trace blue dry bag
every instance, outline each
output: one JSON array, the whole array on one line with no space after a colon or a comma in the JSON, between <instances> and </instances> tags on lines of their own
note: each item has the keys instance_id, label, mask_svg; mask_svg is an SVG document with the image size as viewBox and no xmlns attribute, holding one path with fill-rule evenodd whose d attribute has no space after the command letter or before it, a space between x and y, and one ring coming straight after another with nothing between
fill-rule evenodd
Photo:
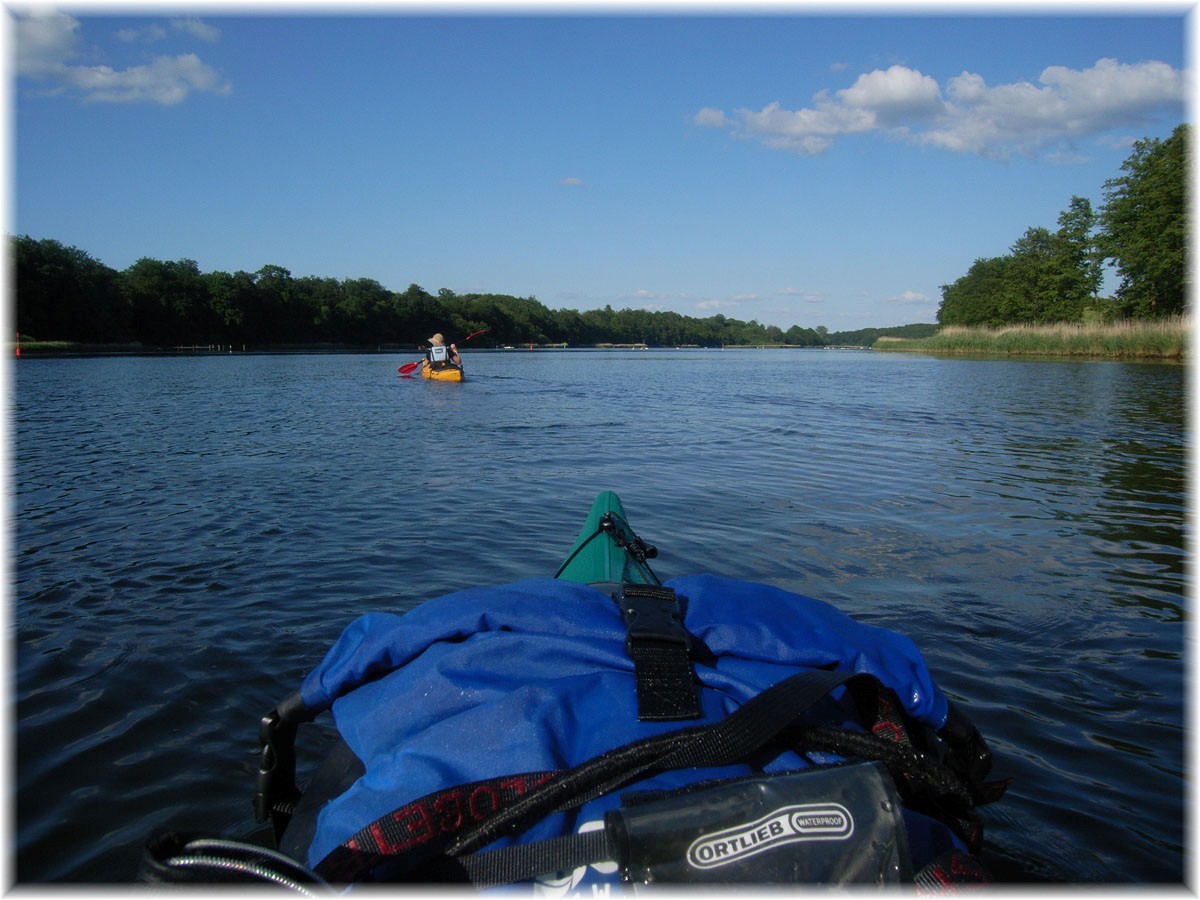
<instances>
[{"instance_id":1,"label":"blue dry bag","mask_svg":"<svg viewBox=\"0 0 1200 900\"><path fill-rule=\"evenodd\" d=\"M699 574L672 580L625 605L594 587L547 579L462 591L429 602L404 615L372 613L352 622L294 696L265 719L260 811L283 811L281 847L329 881L469 881L481 886L527 880L554 894L600 882L877 882L942 877L951 856L958 874L982 840L975 807L998 796L1003 786L983 783L991 760L981 737L936 686L913 642L888 630L856 622L826 603L764 585ZM297 805L292 803L290 740L296 725L331 709L341 745Z\"/></svg>"}]
</instances>

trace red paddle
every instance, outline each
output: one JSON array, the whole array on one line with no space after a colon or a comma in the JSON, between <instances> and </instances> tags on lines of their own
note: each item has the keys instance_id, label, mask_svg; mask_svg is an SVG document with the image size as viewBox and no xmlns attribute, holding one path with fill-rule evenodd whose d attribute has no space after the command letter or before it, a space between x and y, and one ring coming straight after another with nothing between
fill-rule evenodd
<instances>
[{"instance_id":1,"label":"red paddle","mask_svg":"<svg viewBox=\"0 0 1200 900\"><path fill-rule=\"evenodd\" d=\"M411 373L420 365L423 360L418 360L413 362L404 364L398 368L398 372L403 375ZM461 341L465 343L474 337L490 330L490 328L483 328L469 335Z\"/></svg>"}]
</instances>

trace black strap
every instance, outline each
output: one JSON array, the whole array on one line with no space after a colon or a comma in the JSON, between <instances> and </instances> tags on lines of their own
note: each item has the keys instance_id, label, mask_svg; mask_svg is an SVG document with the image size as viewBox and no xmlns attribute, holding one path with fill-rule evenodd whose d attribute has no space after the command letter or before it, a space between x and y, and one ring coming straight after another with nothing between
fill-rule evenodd
<instances>
[{"instance_id":1,"label":"black strap","mask_svg":"<svg viewBox=\"0 0 1200 900\"><path fill-rule=\"evenodd\" d=\"M420 856L428 860L433 853L461 859L504 835L516 836L556 810L570 809L654 773L675 769L720 767L742 761L761 748L836 687L846 685L864 705L869 705L882 687L871 675L821 670L799 672L755 696L721 722L681 729L618 747L564 772L531 774L528 791L510 793L492 815L465 828L452 830L423 845ZM455 864L437 860L429 869L421 860L411 859L419 868L416 872L402 861L404 846L368 846L358 843L361 835L378 834L406 816L397 813L431 803L448 791L441 791L411 803L360 830L356 836L334 850L315 870L330 881L354 881L389 859L402 864L405 877L415 880L439 880L455 869ZM551 865L541 871L552 871L560 866Z\"/></svg>"},{"instance_id":2,"label":"black strap","mask_svg":"<svg viewBox=\"0 0 1200 900\"><path fill-rule=\"evenodd\" d=\"M864 688L874 694L880 683L871 675L813 669L792 676L757 695L721 722L674 731L620 747L585 762L561 774L456 839L446 849L452 855L466 854L487 845L503 834L519 834L555 810L573 808L650 774L676 769L720 767L745 760L836 687L847 683L851 689Z\"/></svg>"},{"instance_id":3,"label":"black strap","mask_svg":"<svg viewBox=\"0 0 1200 900\"><path fill-rule=\"evenodd\" d=\"M634 663L639 721L673 721L699 718L702 714L695 686L695 678L690 657L691 639L683 624L681 613L675 593L671 588L655 585L625 584L615 596L627 628L626 649Z\"/></svg>"},{"instance_id":4,"label":"black strap","mask_svg":"<svg viewBox=\"0 0 1200 900\"><path fill-rule=\"evenodd\" d=\"M478 890L519 883L548 873L572 871L577 868L618 858L620 851L607 827L597 830L504 847L496 850L453 857L444 857L435 864L421 871L426 880L470 882Z\"/></svg>"},{"instance_id":5,"label":"black strap","mask_svg":"<svg viewBox=\"0 0 1200 900\"><path fill-rule=\"evenodd\" d=\"M863 705L872 704L883 686L871 675L815 670L794 675L757 696L721 722L680 731L632 744L595 758L567 772L524 798L531 807L539 806L540 794L561 795L574 783L580 798L558 803L557 809L571 808L585 801L648 773L678 769L715 767L741 761L770 741L836 687L846 683ZM469 852L497 838L503 829L512 834L524 831L538 817L505 830L503 818L520 818L520 811L514 808L480 826L478 836L465 835L447 850L456 861L450 869L440 865L439 874L446 877L452 871L479 886L493 886L525 880L547 872L563 871L599 861L613 859L616 849L605 832L572 835L480 853ZM604 791L584 786L589 783L605 783ZM648 757L639 765L635 760L638 756Z\"/></svg>"},{"instance_id":6,"label":"black strap","mask_svg":"<svg viewBox=\"0 0 1200 900\"><path fill-rule=\"evenodd\" d=\"M313 719L314 714L306 708L299 692L295 692L260 720L260 762L253 805L257 822L261 824L270 817L276 842L280 840L290 820L301 795L296 783L296 765L295 740L299 723Z\"/></svg>"}]
</instances>

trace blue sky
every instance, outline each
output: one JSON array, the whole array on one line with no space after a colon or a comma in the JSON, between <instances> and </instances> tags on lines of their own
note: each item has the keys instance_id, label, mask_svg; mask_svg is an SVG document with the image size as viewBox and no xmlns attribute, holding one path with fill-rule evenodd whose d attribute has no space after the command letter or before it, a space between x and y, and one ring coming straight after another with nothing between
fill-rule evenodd
<instances>
[{"instance_id":1,"label":"blue sky","mask_svg":"<svg viewBox=\"0 0 1200 900\"><path fill-rule=\"evenodd\" d=\"M209 4L198 15L181 6L10 8L12 192L9 231L73 245L119 270L142 258L195 260L206 273L282 266L298 277L375 278L387 288L493 292L535 297L550 308L632 307L839 330L935 321L941 286L962 277L976 258L1003 255L1030 226L1053 228L1074 194L1102 204L1104 180L1117 176L1135 138L1164 137L1190 116L1187 99L1189 21L1187 5L1058 5L1051 16L1018 7L987 15L973 7L844 7L766 6L747 16L730 7L613 7L587 16L568 7L356 7L360 14L335 16L326 8Z\"/></svg>"}]
</instances>

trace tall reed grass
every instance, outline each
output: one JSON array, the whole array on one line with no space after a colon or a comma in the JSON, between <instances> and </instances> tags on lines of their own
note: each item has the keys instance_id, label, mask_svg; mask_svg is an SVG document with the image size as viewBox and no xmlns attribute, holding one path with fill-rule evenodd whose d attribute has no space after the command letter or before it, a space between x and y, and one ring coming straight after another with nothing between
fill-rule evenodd
<instances>
[{"instance_id":1,"label":"tall reed grass","mask_svg":"<svg viewBox=\"0 0 1200 900\"><path fill-rule=\"evenodd\" d=\"M1024 324L992 328L974 328L948 326L932 337L919 339L880 337L873 348L882 351L914 351L935 353L1022 356L1097 357L1101 358L1183 360L1188 356L1191 333L1190 317L1180 316L1153 320L1133 320L1114 323L1029 325Z\"/></svg>"}]
</instances>

